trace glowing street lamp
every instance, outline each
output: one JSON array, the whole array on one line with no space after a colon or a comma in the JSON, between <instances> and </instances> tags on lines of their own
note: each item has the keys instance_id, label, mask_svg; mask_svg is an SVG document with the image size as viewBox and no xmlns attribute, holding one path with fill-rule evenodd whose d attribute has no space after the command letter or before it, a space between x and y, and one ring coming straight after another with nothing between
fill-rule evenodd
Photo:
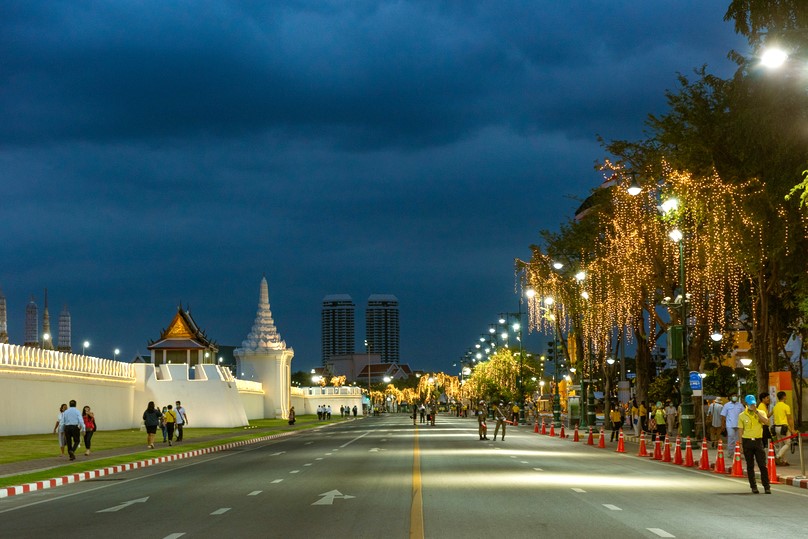
<instances>
[{"instance_id":1,"label":"glowing street lamp","mask_svg":"<svg viewBox=\"0 0 808 539\"><path fill-rule=\"evenodd\" d=\"M87 350L90 346L90 342L86 340L83 342L82 349L82 355L86 355L86 348Z\"/></svg>"},{"instance_id":2,"label":"glowing street lamp","mask_svg":"<svg viewBox=\"0 0 808 539\"><path fill-rule=\"evenodd\" d=\"M114 351L114 359L117 360L117 356L120 354L120 350L117 348L115 348Z\"/></svg>"}]
</instances>

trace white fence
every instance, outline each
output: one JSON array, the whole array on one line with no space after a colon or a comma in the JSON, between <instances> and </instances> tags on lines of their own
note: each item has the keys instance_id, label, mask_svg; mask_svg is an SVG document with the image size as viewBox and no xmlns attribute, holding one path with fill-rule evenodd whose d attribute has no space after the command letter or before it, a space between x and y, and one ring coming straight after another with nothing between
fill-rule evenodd
<instances>
[{"instance_id":1,"label":"white fence","mask_svg":"<svg viewBox=\"0 0 808 539\"><path fill-rule=\"evenodd\" d=\"M83 375L130 381L134 381L135 373L132 364L124 363L119 361L87 356L83 355L8 344L0 344L0 367L18 372L41 373L49 371L55 374L63 374Z\"/></svg>"}]
</instances>

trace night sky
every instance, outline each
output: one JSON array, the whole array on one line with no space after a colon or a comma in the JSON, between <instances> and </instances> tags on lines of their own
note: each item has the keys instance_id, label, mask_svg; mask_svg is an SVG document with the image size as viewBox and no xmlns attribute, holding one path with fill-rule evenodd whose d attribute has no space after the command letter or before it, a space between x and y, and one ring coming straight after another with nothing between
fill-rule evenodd
<instances>
[{"instance_id":1,"label":"night sky","mask_svg":"<svg viewBox=\"0 0 808 539\"><path fill-rule=\"evenodd\" d=\"M0 286L8 300L10 342L22 345L25 306L33 293L42 313L43 288L48 288L53 333L65 302L72 313L74 350L87 338L93 355L110 358L115 347L129 360L167 327L180 301L219 344L239 345L253 325L262 274L268 277L272 312L282 337L295 351L293 371L320 365L320 303L326 294L350 294L357 305L357 348L362 348L365 303L370 293L395 294L401 303L401 359L418 369L449 370L501 311L515 311L514 257L527 258L540 229L557 229L602 180L594 165L606 156L597 139L640 139L647 114L665 112L665 89L676 89L676 77L707 63L709 71L726 77L735 69L726 56L731 48L746 52L745 43L723 19L729 1L473 1L69 2L23 0L0 3ZM545 337L533 335L526 342L536 347Z\"/></svg>"}]
</instances>

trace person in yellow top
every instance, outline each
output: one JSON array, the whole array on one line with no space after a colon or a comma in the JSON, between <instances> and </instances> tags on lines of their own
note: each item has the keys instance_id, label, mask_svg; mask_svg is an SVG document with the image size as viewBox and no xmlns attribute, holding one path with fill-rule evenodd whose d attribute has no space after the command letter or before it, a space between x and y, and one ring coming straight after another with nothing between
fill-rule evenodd
<instances>
[{"instance_id":1,"label":"person in yellow top","mask_svg":"<svg viewBox=\"0 0 808 539\"><path fill-rule=\"evenodd\" d=\"M610 441L614 441L618 437L618 432L622 425L622 418L619 406L620 405L614 404L611 409L609 414L612 430Z\"/></svg>"},{"instance_id":2,"label":"person in yellow top","mask_svg":"<svg viewBox=\"0 0 808 539\"><path fill-rule=\"evenodd\" d=\"M636 402L636 399L631 401L630 414L631 427L633 428L635 436L639 436L640 432L640 422L639 409Z\"/></svg>"},{"instance_id":3,"label":"person in yellow top","mask_svg":"<svg viewBox=\"0 0 808 539\"><path fill-rule=\"evenodd\" d=\"M176 412L173 410L173 406L169 404L167 407L166 411L163 415L166 428L167 432L167 437L169 446L172 446L172 441L173 435L175 428L177 419Z\"/></svg>"},{"instance_id":4,"label":"person in yellow top","mask_svg":"<svg viewBox=\"0 0 808 539\"><path fill-rule=\"evenodd\" d=\"M776 394L777 398L777 402L774 406L772 413L775 434L778 439L795 433L793 418L790 407L785 401L787 396L785 391L780 391ZM776 464L782 466L790 466L785 457L790 445L789 441L781 442L781 446L778 450Z\"/></svg>"},{"instance_id":5,"label":"person in yellow top","mask_svg":"<svg viewBox=\"0 0 808 539\"><path fill-rule=\"evenodd\" d=\"M765 411L757 408L757 403L754 395L746 395L745 400L746 408L739 416L737 425L742 444L742 449L746 460L747 476L752 492L756 494L759 493L756 482L754 467L756 461L760 471L761 479L766 494L771 494L766 461L766 454L764 450L762 441L764 428L768 428L768 418Z\"/></svg>"},{"instance_id":6,"label":"person in yellow top","mask_svg":"<svg viewBox=\"0 0 808 539\"><path fill-rule=\"evenodd\" d=\"M640 427L642 431L648 431L648 410L646 406L645 401L641 401L639 408Z\"/></svg>"},{"instance_id":7,"label":"person in yellow top","mask_svg":"<svg viewBox=\"0 0 808 539\"><path fill-rule=\"evenodd\" d=\"M517 403L512 403L512 409L511 407L512 415L512 424L513 426L517 426L519 421L520 409L520 408Z\"/></svg>"}]
</instances>

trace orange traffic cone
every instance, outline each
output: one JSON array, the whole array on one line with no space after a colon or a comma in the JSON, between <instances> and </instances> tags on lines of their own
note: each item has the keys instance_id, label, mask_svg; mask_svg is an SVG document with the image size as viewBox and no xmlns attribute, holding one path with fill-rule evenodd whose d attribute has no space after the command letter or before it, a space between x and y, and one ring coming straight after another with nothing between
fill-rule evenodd
<instances>
[{"instance_id":1,"label":"orange traffic cone","mask_svg":"<svg viewBox=\"0 0 808 539\"><path fill-rule=\"evenodd\" d=\"M590 445L590 446L594 445L592 428L591 425L589 428L588 439L586 443L586 445Z\"/></svg>"},{"instance_id":2,"label":"orange traffic cone","mask_svg":"<svg viewBox=\"0 0 808 539\"><path fill-rule=\"evenodd\" d=\"M666 434L664 442L664 445L662 461L665 462L670 462L672 461L671 457L670 444L668 435Z\"/></svg>"},{"instance_id":3,"label":"orange traffic cone","mask_svg":"<svg viewBox=\"0 0 808 539\"><path fill-rule=\"evenodd\" d=\"M538 422L537 420L534 425L534 433L539 433L539 429Z\"/></svg>"},{"instance_id":4,"label":"orange traffic cone","mask_svg":"<svg viewBox=\"0 0 808 539\"><path fill-rule=\"evenodd\" d=\"M707 441L705 437L702 444L702 447L698 469L703 470L709 470L710 468L709 456L707 448Z\"/></svg>"},{"instance_id":5,"label":"orange traffic cone","mask_svg":"<svg viewBox=\"0 0 808 539\"><path fill-rule=\"evenodd\" d=\"M691 440L689 435L686 440L685 458L684 463L684 467L693 467L695 466L692 449Z\"/></svg>"},{"instance_id":6,"label":"orange traffic cone","mask_svg":"<svg viewBox=\"0 0 808 539\"><path fill-rule=\"evenodd\" d=\"M579 435L578 426L576 423L574 431L573 442L579 442L580 440Z\"/></svg>"},{"instance_id":7,"label":"orange traffic cone","mask_svg":"<svg viewBox=\"0 0 808 539\"><path fill-rule=\"evenodd\" d=\"M652 456L648 454L645 441L644 432L642 432L640 436L640 440L638 456L641 457L647 457Z\"/></svg>"},{"instance_id":8,"label":"orange traffic cone","mask_svg":"<svg viewBox=\"0 0 808 539\"><path fill-rule=\"evenodd\" d=\"M735 448L733 459L733 463L731 471L731 477L744 477L741 459L740 448L740 442L737 442Z\"/></svg>"},{"instance_id":9,"label":"orange traffic cone","mask_svg":"<svg viewBox=\"0 0 808 539\"><path fill-rule=\"evenodd\" d=\"M616 448L616 452L623 453L625 452L624 441L624 436L622 428L620 430L617 449Z\"/></svg>"},{"instance_id":10,"label":"orange traffic cone","mask_svg":"<svg viewBox=\"0 0 808 539\"><path fill-rule=\"evenodd\" d=\"M549 434L549 436L553 437L555 436L555 432L554 423L551 423Z\"/></svg>"},{"instance_id":11,"label":"orange traffic cone","mask_svg":"<svg viewBox=\"0 0 808 539\"><path fill-rule=\"evenodd\" d=\"M682 465L684 461L683 460L680 437L681 436L677 435L675 443L675 447L674 454L673 463L677 465Z\"/></svg>"},{"instance_id":12,"label":"orange traffic cone","mask_svg":"<svg viewBox=\"0 0 808 539\"><path fill-rule=\"evenodd\" d=\"M559 435L559 438L563 439L566 438L564 426L562 423Z\"/></svg>"},{"instance_id":13,"label":"orange traffic cone","mask_svg":"<svg viewBox=\"0 0 808 539\"><path fill-rule=\"evenodd\" d=\"M776 461L774 449L773 442L770 441L768 452L768 456L767 469L768 473L769 483L774 484L779 484L776 467Z\"/></svg>"},{"instance_id":14,"label":"orange traffic cone","mask_svg":"<svg viewBox=\"0 0 808 539\"><path fill-rule=\"evenodd\" d=\"M715 466L715 470L714 468L715 473L726 474L724 454L722 441L719 440L718 445L717 452L717 456Z\"/></svg>"},{"instance_id":15,"label":"orange traffic cone","mask_svg":"<svg viewBox=\"0 0 808 539\"><path fill-rule=\"evenodd\" d=\"M599 448L605 448L605 437L604 430L605 429L601 428L600 433L600 437L598 445Z\"/></svg>"},{"instance_id":16,"label":"orange traffic cone","mask_svg":"<svg viewBox=\"0 0 808 539\"><path fill-rule=\"evenodd\" d=\"M662 459L662 455L660 435L658 434L657 433L656 438L654 444L654 449L653 460L656 460L661 461Z\"/></svg>"},{"instance_id":17,"label":"orange traffic cone","mask_svg":"<svg viewBox=\"0 0 808 539\"><path fill-rule=\"evenodd\" d=\"M547 435L546 424L543 417L542 419L542 423L541 434L543 435Z\"/></svg>"}]
</instances>

